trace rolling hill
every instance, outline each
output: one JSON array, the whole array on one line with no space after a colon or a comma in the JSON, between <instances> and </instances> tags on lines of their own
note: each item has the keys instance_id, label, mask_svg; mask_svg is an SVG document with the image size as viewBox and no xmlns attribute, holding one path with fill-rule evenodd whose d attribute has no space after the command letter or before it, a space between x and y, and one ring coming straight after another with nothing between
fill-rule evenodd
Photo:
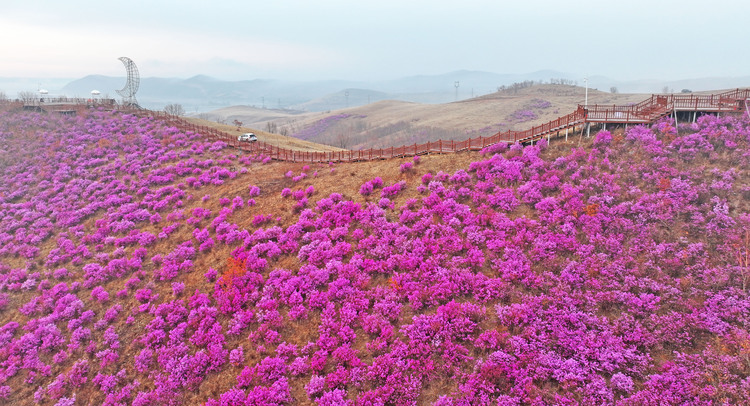
<instances>
[{"instance_id":1,"label":"rolling hill","mask_svg":"<svg viewBox=\"0 0 750 406\"><path fill-rule=\"evenodd\" d=\"M750 249L750 118L704 115L694 124L675 125L668 118L650 127L639 126L574 141L491 147L483 151L344 164L292 164L246 154L148 118L102 110L78 117L2 111L0 123L0 400L15 405L133 404L153 405L530 404L748 404L750 312L748 253Z\"/></svg>"},{"instance_id":2,"label":"rolling hill","mask_svg":"<svg viewBox=\"0 0 750 406\"><path fill-rule=\"evenodd\" d=\"M251 127L267 129L309 141L345 148L356 149L378 148L411 144L440 139L449 140L463 140L471 137L486 136L510 129L520 130L549 121L573 111L585 101L585 88L567 85L534 85L515 90L509 89L462 101L439 104L428 104L390 100L379 101L362 106L341 109L329 112L309 113L268 110L238 106L217 110L200 115L207 119L229 122L237 119ZM639 102L648 96L643 94L615 94L589 89L589 104L623 104Z\"/></svg>"}]
</instances>

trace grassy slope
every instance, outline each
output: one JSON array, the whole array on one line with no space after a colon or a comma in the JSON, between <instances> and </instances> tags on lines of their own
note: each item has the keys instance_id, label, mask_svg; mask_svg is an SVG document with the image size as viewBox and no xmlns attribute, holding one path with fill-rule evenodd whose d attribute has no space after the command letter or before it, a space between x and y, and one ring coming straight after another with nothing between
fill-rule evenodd
<instances>
[{"instance_id":1,"label":"grassy slope","mask_svg":"<svg viewBox=\"0 0 750 406\"><path fill-rule=\"evenodd\" d=\"M184 118L188 121L196 125L209 126L220 130L234 136L249 132L253 132L258 136L258 140L271 145L298 151L321 151L326 152L343 150L340 148L331 146L297 139L295 138L272 133L247 127L239 127L231 125L221 124L197 118Z\"/></svg>"},{"instance_id":2,"label":"grassy slope","mask_svg":"<svg viewBox=\"0 0 750 406\"><path fill-rule=\"evenodd\" d=\"M297 133L327 117L345 114L353 117L341 121L340 125L331 127L308 140L329 145L342 145L339 134L348 134L350 139L346 147L354 149L378 148L425 142L429 139L434 140L438 138L460 140L471 137L491 135L500 130L514 129L521 130L550 121L574 111L578 104L584 104L585 88L563 85L537 85L514 92L505 91L452 103L438 104L424 104L399 101L382 101L366 105L327 112L296 114L291 114L284 118L257 121L255 108L248 110L248 116L243 117L242 107L237 106L227 110L234 117L260 128L266 128L266 122L272 122L290 134ZM642 94L615 94L589 89L589 104L624 104L642 101L650 95ZM542 109L533 109L539 117L528 121L520 121L512 116L515 111L529 109L534 100L545 100L551 103L550 107Z\"/></svg>"},{"instance_id":3,"label":"grassy slope","mask_svg":"<svg viewBox=\"0 0 750 406\"><path fill-rule=\"evenodd\" d=\"M316 190L310 205L334 192L342 194L345 200L363 202L377 200L361 196L357 191L363 182L380 175L387 185L402 179L410 186L394 200L396 207L402 206L407 199L420 197L415 188L422 174L441 171L449 173L468 168L469 163L480 159L478 153L468 153L424 156L413 172L404 174L399 172L399 164L405 160L388 160L334 165L315 165L306 171L311 177L296 183L284 175L288 170L299 174L305 165L280 162L265 164L255 163L247 167L248 172L228 180L221 186L206 186L192 193L193 197L185 201L184 209L187 213L196 207L204 207L216 213L220 210L219 197L246 196L248 185L258 185L262 191L255 206L239 210L227 220L249 230L257 229L250 222L255 215L262 214L279 218L278 225L285 227L294 223L298 216L292 213L293 200L280 197L281 190L288 187L296 189L314 186ZM219 244L208 253L199 255L195 261L195 271L180 278L186 285L185 292L211 292L214 285L203 277L203 270L210 268L225 270L227 260L231 255L231 249ZM235 384L235 378L242 368L227 365L221 373L209 375L196 391L186 394L186 404L196 404L217 396ZM317 334L318 319L313 317L306 322L300 322L285 330L282 340L303 345ZM593 140L572 138L566 143L558 139L542 154L545 160L550 161L569 152L571 147L579 146L589 149ZM157 253L168 253L181 242L192 239L192 227L181 227L167 240L159 242L149 250L149 257ZM121 323L114 326L123 333L120 338L123 344L120 360L132 360L141 348L133 342L139 332ZM19 404L31 404L31 397L37 387L25 384L19 375L8 383L20 391L12 398ZM423 394L422 401L429 402L455 388L455 384L447 380L431 383ZM294 269L300 265L296 257L286 256L277 262L270 264L269 269L279 268ZM93 405L103 401L102 394L87 388L78 392L79 399L89 399ZM22 323L29 319L16 312L6 311L0 313L0 325L12 320ZM30 299L35 293L28 292L13 296L9 308L16 308ZM294 397L303 405L305 397L302 379L292 383ZM172 297L171 288L167 282L154 285L154 291L166 298ZM109 282L104 286L108 292L115 292L125 288L125 278ZM233 348L247 340L244 336L227 338L226 348ZM99 315L111 304L101 305L87 299L87 305ZM42 247L39 258L44 258L54 246L54 235ZM261 354L246 350L246 363L251 364L262 359ZM510 216L533 216L533 210L522 206ZM747 203L735 196L731 202L734 207L747 212ZM125 315L137 305L131 300L122 300ZM146 377L138 376L142 384L140 390L153 388L153 384ZM84 223L86 231L93 229L95 219L104 213L98 213ZM634 174L633 182L644 189L649 185ZM142 327L148 319L140 315L136 322L136 327ZM11 267L23 266L23 261L12 259L8 262ZM669 360L670 354L655 354L657 361ZM722 162L718 169L727 170L732 162ZM146 226L141 230L159 232L159 228ZM208 202L201 202L201 195L212 195ZM64 371L56 366L53 375ZM147 260L144 268L154 266ZM408 312L403 319L410 318ZM102 332L94 332L97 337ZM317 170L318 176L312 176Z\"/></svg>"}]
</instances>

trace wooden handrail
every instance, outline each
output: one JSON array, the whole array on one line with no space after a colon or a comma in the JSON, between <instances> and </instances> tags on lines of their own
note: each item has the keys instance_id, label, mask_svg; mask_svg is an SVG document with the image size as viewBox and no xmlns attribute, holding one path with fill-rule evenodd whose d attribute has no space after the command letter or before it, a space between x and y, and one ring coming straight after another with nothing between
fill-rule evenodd
<instances>
[{"instance_id":1,"label":"wooden handrail","mask_svg":"<svg viewBox=\"0 0 750 406\"><path fill-rule=\"evenodd\" d=\"M449 140L440 140L407 146L351 151L324 152L294 151L260 141L245 143L238 141L236 137L215 128L195 125L181 117L164 112L117 105L113 100L99 100L93 107L110 107L128 113L151 117L183 130L201 134L209 138L224 142L233 147L250 152L266 155L276 160L298 162L346 162L412 156L436 152L440 153L482 149L490 145L501 143L532 142L554 133L577 128L588 123L601 123L642 124L651 123L666 115L679 111L689 111L718 112L737 111L747 108L747 101L750 97L750 88L732 90L716 94L706 95L683 94L653 95L637 104L627 105L579 105L575 111L569 114L525 130L508 130L496 133L489 137L470 138L462 141ZM91 99L57 99L53 102L49 100L46 105L63 104L75 109L92 106ZM26 103L6 103L3 107L23 108ZM45 105L37 100L28 104L36 107Z\"/></svg>"}]
</instances>

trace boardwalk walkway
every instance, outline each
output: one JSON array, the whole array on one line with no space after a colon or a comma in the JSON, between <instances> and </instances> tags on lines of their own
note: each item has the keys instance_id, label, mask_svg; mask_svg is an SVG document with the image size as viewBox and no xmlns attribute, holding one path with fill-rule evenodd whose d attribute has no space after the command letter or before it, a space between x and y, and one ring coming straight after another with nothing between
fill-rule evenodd
<instances>
[{"instance_id":1,"label":"boardwalk walkway","mask_svg":"<svg viewBox=\"0 0 750 406\"><path fill-rule=\"evenodd\" d=\"M261 142L250 143L237 141L236 137L212 127L196 125L178 116L168 114L161 111L121 109L135 114L152 116L184 131L199 133L211 139L223 141L233 147L252 153L262 154L276 160L298 162L349 162L410 156L434 153L443 153L478 150L497 143L530 143L546 138L558 137L581 130L591 125L621 124L626 125L652 123L670 114L676 116L681 112L693 112L693 120L698 114L738 112L747 111L750 115L750 89L737 89L725 92L707 95L682 94L654 95L640 103L629 105L579 105L574 112L551 121L522 131L509 130L486 137L478 137L461 141L439 140L422 144L377 149L324 152L295 151ZM53 111L65 114L75 114L92 107L117 108L113 100L91 104L91 100L70 99L44 103L22 104L22 108Z\"/></svg>"},{"instance_id":2,"label":"boardwalk walkway","mask_svg":"<svg viewBox=\"0 0 750 406\"><path fill-rule=\"evenodd\" d=\"M386 148L351 151L325 152L303 152L286 149L260 142L250 143L241 143L230 135L209 127L195 125L175 116L169 116L161 112L151 112L155 117L165 120L181 129L201 133L246 151L266 155L276 160L298 162L349 162L410 156L434 153L443 153L478 150L497 143L530 143L545 138L558 137L584 129L588 125L622 124L627 125L652 123L668 115L680 112L691 112L695 114L740 112L750 109L750 89L737 89L717 94L703 95L686 94L654 95L640 103L629 105L581 105L572 113L549 122L521 131L508 130L489 137L478 137L462 141L440 140L426 143Z\"/></svg>"}]
</instances>

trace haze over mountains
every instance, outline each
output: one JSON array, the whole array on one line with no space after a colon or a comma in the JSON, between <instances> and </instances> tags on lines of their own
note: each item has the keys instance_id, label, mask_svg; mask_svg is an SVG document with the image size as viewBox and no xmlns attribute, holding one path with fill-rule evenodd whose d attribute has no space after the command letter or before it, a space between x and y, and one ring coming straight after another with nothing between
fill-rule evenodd
<instances>
[{"instance_id":1,"label":"haze over mountains","mask_svg":"<svg viewBox=\"0 0 750 406\"><path fill-rule=\"evenodd\" d=\"M141 106L152 109L161 109L167 104L180 103L187 113L204 112L227 106L242 105L273 109L283 109L316 112L364 105L383 100L394 100L434 104L467 99L495 92L499 86L526 81L548 81L552 79L564 79L583 86L583 76L551 70L545 70L524 74L500 74L488 72L463 70L437 75L423 75L383 81L364 81L325 80L300 82L268 79L257 79L237 81L227 81L201 75L186 79L176 78L142 77L137 97ZM78 79L0 78L0 90L13 99L18 91L28 90L33 91L43 88L49 91L50 96L88 97L93 89L99 90L103 96L119 98L116 91L125 85L125 77L91 75ZM704 78L680 80L633 80L623 81L601 76L590 76L588 87L606 91L615 86L620 92L645 93L660 93L665 86L677 92L683 89L706 90L741 87L750 85L750 76L730 78Z\"/></svg>"},{"instance_id":2,"label":"haze over mountains","mask_svg":"<svg viewBox=\"0 0 750 406\"><path fill-rule=\"evenodd\" d=\"M308 111L323 111L367 104L382 100L398 100L423 103L443 103L461 99L493 92L500 86L527 80L544 80L569 76L563 73L552 71L541 71L529 74L499 74L471 71L459 71L440 75L407 77L386 81L357 81L327 80L302 82L262 79L238 81L224 81L202 75L185 79L163 78L142 78L137 98L144 107L159 108L168 103L181 103L188 113L196 111L205 111L232 105L248 105L264 108L278 108ZM91 75L68 83L62 90L66 94L88 94L91 90L118 89L125 84L124 78ZM459 82L458 93L455 86L455 81Z\"/></svg>"}]
</instances>

